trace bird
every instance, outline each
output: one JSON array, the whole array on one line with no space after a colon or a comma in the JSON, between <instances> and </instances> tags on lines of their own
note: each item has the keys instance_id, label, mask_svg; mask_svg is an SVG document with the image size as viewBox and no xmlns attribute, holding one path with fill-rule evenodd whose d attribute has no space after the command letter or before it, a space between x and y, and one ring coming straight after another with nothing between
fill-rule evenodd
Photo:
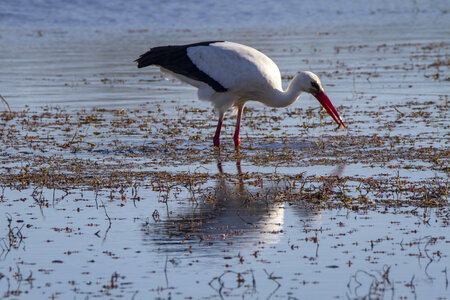
<instances>
[{"instance_id":1,"label":"bird","mask_svg":"<svg viewBox=\"0 0 450 300\"><path fill-rule=\"evenodd\" d=\"M186 83L198 88L198 99L210 101L218 115L218 122L213 141L214 146L220 147L220 134L225 114L231 107L236 115L236 126L233 138L235 147L241 146L240 133L242 116L246 101L256 101L270 107L287 107L296 101L302 92L310 93L316 98L340 127L346 128L342 119L326 94L319 78L316 74L308 71L299 72L291 81L287 89L283 90L280 70L273 60L261 52L249 46L229 41L206 41L189 44L161 46L151 48L135 60L139 69L152 65L159 66L161 71Z\"/></svg>"}]
</instances>

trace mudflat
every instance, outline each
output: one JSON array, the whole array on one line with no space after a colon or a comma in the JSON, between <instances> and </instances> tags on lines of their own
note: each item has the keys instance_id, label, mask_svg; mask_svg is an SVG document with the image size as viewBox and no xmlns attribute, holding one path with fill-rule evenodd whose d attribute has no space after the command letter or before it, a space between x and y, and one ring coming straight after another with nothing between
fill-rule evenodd
<instances>
[{"instance_id":1,"label":"mudflat","mask_svg":"<svg viewBox=\"0 0 450 300\"><path fill-rule=\"evenodd\" d=\"M148 30L126 30L115 32L96 30L82 34L61 30L21 30L3 33L0 57L0 93L11 108L0 102L0 173L0 298L53 298L206 298L313 298L448 298L449 212L448 198L450 122L448 98L450 91L449 54L450 42L448 29L430 25L411 30L407 27L339 28L334 31L274 32L212 30L208 31L172 30L155 33ZM291 107L277 110L249 102L242 123L242 146L237 152L233 145L234 117L226 116L220 150L211 145L217 119L209 103L197 100L195 89L163 76L157 67L138 70L132 61L151 46L207 40L212 36L247 44L268 54L280 67L284 85L300 70L316 72L349 130L340 130L312 96L304 95Z\"/></svg>"}]
</instances>

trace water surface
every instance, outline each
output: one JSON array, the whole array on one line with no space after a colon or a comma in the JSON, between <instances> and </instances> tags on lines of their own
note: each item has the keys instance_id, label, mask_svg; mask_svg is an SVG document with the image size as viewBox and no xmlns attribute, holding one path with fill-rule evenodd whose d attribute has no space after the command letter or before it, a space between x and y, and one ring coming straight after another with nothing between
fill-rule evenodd
<instances>
[{"instance_id":1,"label":"water surface","mask_svg":"<svg viewBox=\"0 0 450 300\"><path fill-rule=\"evenodd\" d=\"M412 29L404 24L393 27L376 24L362 28L342 27L331 30L292 30L218 29L179 30L168 28L157 31L141 29L111 31L103 28L88 30L20 28L3 30L0 57L0 90L14 112L1 114L1 158L0 275L0 296L9 299L165 298L243 299L359 298L446 299L448 292L448 231L449 117L448 113L449 77L448 68L449 36L448 27L419 24ZM321 111L315 98L305 94L290 108L277 110L249 103L243 123L241 151L235 151L232 142L234 118L226 118L220 152L211 147L216 120L208 102L197 101L195 89L163 77L157 68L137 69L132 61L151 46L198 41L212 37L246 43L268 54L281 68L284 86L301 69L318 73L327 92L349 128L345 131L336 130L331 118Z\"/></svg>"}]
</instances>

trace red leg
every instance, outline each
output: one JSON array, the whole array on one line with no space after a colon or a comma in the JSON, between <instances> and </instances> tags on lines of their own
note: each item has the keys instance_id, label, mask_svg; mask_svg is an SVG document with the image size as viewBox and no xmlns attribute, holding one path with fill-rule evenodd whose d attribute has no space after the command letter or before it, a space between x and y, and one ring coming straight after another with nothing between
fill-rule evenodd
<instances>
[{"instance_id":1,"label":"red leg","mask_svg":"<svg viewBox=\"0 0 450 300\"><path fill-rule=\"evenodd\" d=\"M234 137L234 141L235 147L239 147L241 143L240 138L240 129L242 116L243 108L245 107L241 106L243 107L238 107L238 111L237 118L236 127Z\"/></svg>"},{"instance_id":2,"label":"red leg","mask_svg":"<svg viewBox=\"0 0 450 300\"><path fill-rule=\"evenodd\" d=\"M220 145L220 137L221 129L223 121L223 116L222 114L219 118L215 134L213 140L214 145L215 147L219 147Z\"/></svg>"}]
</instances>

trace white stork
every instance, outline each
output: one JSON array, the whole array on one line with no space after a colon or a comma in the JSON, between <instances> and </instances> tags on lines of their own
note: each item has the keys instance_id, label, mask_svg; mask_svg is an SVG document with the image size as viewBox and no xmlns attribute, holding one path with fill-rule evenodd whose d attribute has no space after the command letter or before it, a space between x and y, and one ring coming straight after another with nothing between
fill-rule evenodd
<instances>
[{"instance_id":1,"label":"white stork","mask_svg":"<svg viewBox=\"0 0 450 300\"><path fill-rule=\"evenodd\" d=\"M237 119L234 137L234 143L236 147L240 146L240 126L243 109L247 101L252 100L257 101L272 107L285 107L295 102L302 92L310 93L317 99L338 124L345 128L344 122L325 93L318 76L311 72L306 71L298 73L290 83L286 91L283 90L279 68L269 57L255 49L241 44L225 41L208 41L187 45L165 46L152 48L135 60L140 68L152 65L160 66L162 71L198 88L198 95L199 99L211 101L219 115L218 125L213 140L215 146L220 147L220 134L225 112L231 107L237 112Z\"/></svg>"}]
</instances>

